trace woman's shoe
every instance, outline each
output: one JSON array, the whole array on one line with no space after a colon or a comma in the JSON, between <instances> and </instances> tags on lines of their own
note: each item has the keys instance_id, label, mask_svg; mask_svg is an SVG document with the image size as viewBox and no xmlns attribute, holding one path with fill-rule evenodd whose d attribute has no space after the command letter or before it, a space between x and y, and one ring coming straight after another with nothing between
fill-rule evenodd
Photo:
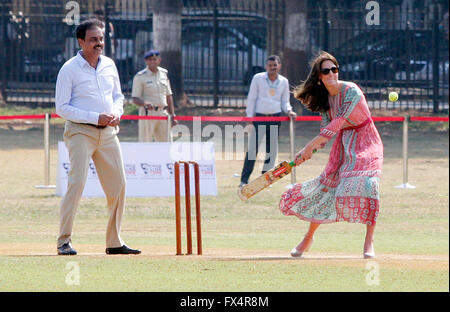
<instances>
[{"instance_id":1,"label":"woman's shoe","mask_svg":"<svg viewBox=\"0 0 450 312\"><path fill-rule=\"evenodd\" d=\"M364 255L364 259L371 259L375 258L375 253L365 252L364 251L363 257Z\"/></svg>"},{"instance_id":2,"label":"woman's shoe","mask_svg":"<svg viewBox=\"0 0 450 312\"><path fill-rule=\"evenodd\" d=\"M314 236L311 241L307 247L302 251L299 251L295 246L290 252L291 256L294 257L301 257L303 253L303 252L307 252L311 249L310 248L314 241Z\"/></svg>"},{"instance_id":3,"label":"woman's shoe","mask_svg":"<svg viewBox=\"0 0 450 312\"><path fill-rule=\"evenodd\" d=\"M295 246L290 252L290 255L293 257L301 257L303 253L303 252L298 251Z\"/></svg>"},{"instance_id":4,"label":"woman's shoe","mask_svg":"<svg viewBox=\"0 0 450 312\"><path fill-rule=\"evenodd\" d=\"M364 259L371 259L375 258L375 253L373 245L373 242L371 242L370 247L369 245L367 249L365 243L363 254Z\"/></svg>"}]
</instances>

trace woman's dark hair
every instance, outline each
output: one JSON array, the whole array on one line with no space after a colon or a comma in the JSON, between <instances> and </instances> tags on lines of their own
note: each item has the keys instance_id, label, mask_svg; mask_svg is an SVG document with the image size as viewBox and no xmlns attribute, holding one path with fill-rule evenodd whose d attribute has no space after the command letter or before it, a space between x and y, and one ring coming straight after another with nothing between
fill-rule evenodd
<instances>
[{"instance_id":1,"label":"woman's dark hair","mask_svg":"<svg viewBox=\"0 0 450 312\"><path fill-rule=\"evenodd\" d=\"M310 72L306 80L300 85L294 88L293 93L295 98L299 100L306 108L313 112L325 112L329 110L330 106L329 107L328 96L329 94L327 89L319 79L321 65L324 61L328 60L334 63L338 67L339 67L338 63L335 57L329 53L322 50L310 63Z\"/></svg>"},{"instance_id":2,"label":"woman's dark hair","mask_svg":"<svg viewBox=\"0 0 450 312\"><path fill-rule=\"evenodd\" d=\"M92 29L96 27L100 27L102 30L104 27L104 23L98 19L94 18L92 18L87 20L86 20L79 24L76 29L76 38L79 39L85 39L86 33L87 30Z\"/></svg>"}]
</instances>

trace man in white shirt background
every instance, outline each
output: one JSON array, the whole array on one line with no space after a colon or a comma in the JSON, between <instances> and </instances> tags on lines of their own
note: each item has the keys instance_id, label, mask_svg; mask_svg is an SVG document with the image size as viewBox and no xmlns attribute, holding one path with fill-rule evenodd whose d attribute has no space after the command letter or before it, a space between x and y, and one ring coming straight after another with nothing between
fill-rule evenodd
<instances>
[{"instance_id":1,"label":"man in white shirt background","mask_svg":"<svg viewBox=\"0 0 450 312\"><path fill-rule=\"evenodd\" d=\"M292 111L290 103L290 92L288 79L279 74L281 69L281 61L278 55L270 55L266 61L266 72L255 74L252 80L248 94L246 111L247 117L277 117L285 113L292 118L296 118L296 113ZM241 176L241 182L239 188L248 183L249 179L254 167L258 152L258 147L265 135L266 141L266 155L262 171L264 173L273 168L277 157L279 128L282 122L277 121L257 121L248 123L254 125L251 134L248 151L245 158Z\"/></svg>"},{"instance_id":2,"label":"man in white shirt background","mask_svg":"<svg viewBox=\"0 0 450 312\"><path fill-rule=\"evenodd\" d=\"M81 50L63 65L59 72L56 84L55 105L57 114L66 120L64 135L64 140L69 153L70 167L67 191L61 203L60 212L60 231L57 243L57 250L59 255L77 255L76 251L72 246L72 228L76 212L86 182L90 158L94 162L99 179L106 196L109 216L106 233L106 254L140 254L139 250L132 249L126 246L120 236L121 221L124 210L126 181L120 144L117 136L120 119L123 113L123 103L124 97L121 91L119 76L114 61L102 54L104 46L103 23L97 19L91 19L83 22L77 27L76 34Z\"/></svg>"}]
</instances>

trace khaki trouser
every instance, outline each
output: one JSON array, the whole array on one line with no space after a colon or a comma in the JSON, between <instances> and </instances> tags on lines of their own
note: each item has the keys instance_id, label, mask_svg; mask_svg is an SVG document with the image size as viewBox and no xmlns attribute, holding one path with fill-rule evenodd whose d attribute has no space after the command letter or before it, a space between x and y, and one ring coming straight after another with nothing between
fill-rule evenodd
<instances>
[{"instance_id":1,"label":"khaki trouser","mask_svg":"<svg viewBox=\"0 0 450 312\"><path fill-rule=\"evenodd\" d=\"M139 120L138 124L138 128L139 142L152 142L154 138L156 142L168 142L167 124L167 120ZM147 116L160 116L167 117L167 111L162 109L157 111L151 110L148 111ZM139 107L139 116L146 116L145 109L144 107Z\"/></svg>"},{"instance_id":2,"label":"khaki trouser","mask_svg":"<svg viewBox=\"0 0 450 312\"><path fill-rule=\"evenodd\" d=\"M68 185L66 194L61 203L60 210L60 231L57 243L58 247L68 242L71 242L72 228L76 212L86 181L88 172L91 157L95 165L99 180L106 195L109 218L106 231L106 247L120 247L124 244L120 236L121 219L124 211L125 201L126 180L125 175L120 144L117 137L118 127L107 127L103 129L98 129L89 125L79 124L67 121L65 126L64 139L69 154L70 164L70 169L68 177Z\"/></svg>"}]
</instances>

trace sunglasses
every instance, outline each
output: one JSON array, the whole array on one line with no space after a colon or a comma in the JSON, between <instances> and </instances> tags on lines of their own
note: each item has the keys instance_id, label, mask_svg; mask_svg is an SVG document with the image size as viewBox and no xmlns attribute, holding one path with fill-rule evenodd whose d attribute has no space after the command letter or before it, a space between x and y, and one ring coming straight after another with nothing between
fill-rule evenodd
<instances>
[{"instance_id":1,"label":"sunglasses","mask_svg":"<svg viewBox=\"0 0 450 312\"><path fill-rule=\"evenodd\" d=\"M333 67L331 68L325 68L320 70L321 73L325 75L327 75L331 72L330 71L334 73L338 73L339 72L339 68L337 67Z\"/></svg>"}]
</instances>

